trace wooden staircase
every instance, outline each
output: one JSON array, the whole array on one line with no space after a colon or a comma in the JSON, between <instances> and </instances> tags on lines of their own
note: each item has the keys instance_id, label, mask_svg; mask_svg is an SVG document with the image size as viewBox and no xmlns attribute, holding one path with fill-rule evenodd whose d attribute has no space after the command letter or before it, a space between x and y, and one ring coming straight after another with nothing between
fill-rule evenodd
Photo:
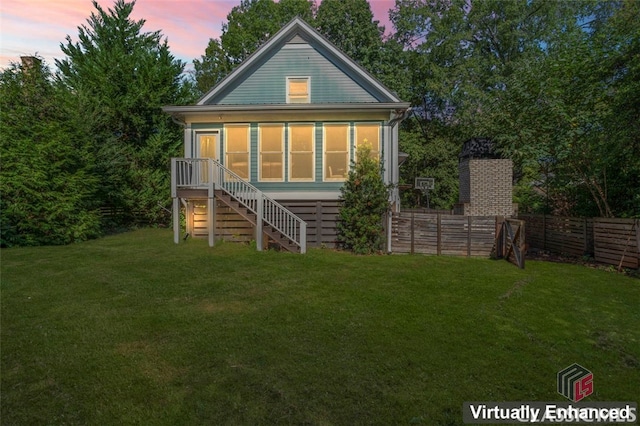
<instances>
[{"instance_id":1,"label":"wooden staircase","mask_svg":"<svg viewBox=\"0 0 640 426\"><path fill-rule=\"evenodd\" d=\"M263 239L263 234L266 235L284 250L304 254L306 250L306 232L307 224L301 219L216 160L209 158L172 158L172 188L174 227L174 242L179 243L179 201L183 196L184 192L200 191L206 193L209 205L209 211L213 211L216 198L236 212L245 219L255 226L257 249L262 251ZM214 220L210 217L209 234L210 245L213 245Z\"/></svg>"},{"instance_id":2,"label":"wooden staircase","mask_svg":"<svg viewBox=\"0 0 640 426\"><path fill-rule=\"evenodd\" d=\"M215 194L216 198L229 207L245 219L255 226L257 225L257 215L239 201L227 193L221 190L215 190ZM262 232L277 244L280 248L290 252L300 253L300 247L294 243L288 238L274 227L267 224L263 224Z\"/></svg>"}]
</instances>

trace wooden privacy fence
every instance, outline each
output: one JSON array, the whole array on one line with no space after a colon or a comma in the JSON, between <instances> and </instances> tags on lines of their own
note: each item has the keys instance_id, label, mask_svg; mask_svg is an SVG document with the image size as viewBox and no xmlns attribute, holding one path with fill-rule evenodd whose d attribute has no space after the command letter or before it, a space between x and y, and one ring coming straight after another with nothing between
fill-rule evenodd
<instances>
[{"instance_id":1,"label":"wooden privacy fence","mask_svg":"<svg viewBox=\"0 0 640 426\"><path fill-rule=\"evenodd\" d=\"M526 238L530 247L561 254L576 256L592 255L597 262L635 269L640 268L640 219L585 218L558 217L543 215L520 215L519 218L527 221Z\"/></svg>"},{"instance_id":2,"label":"wooden privacy fence","mask_svg":"<svg viewBox=\"0 0 640 426\"><path fill-rule=\"evenodd\" d=\"M410 253L465 256L490 256L496 240L497 230L501 225L503 218L494 216L460 216L441 214L431 214L412 212L393 213L392 222L392 252L397 253Z\"/></svg>"}]
</instances>

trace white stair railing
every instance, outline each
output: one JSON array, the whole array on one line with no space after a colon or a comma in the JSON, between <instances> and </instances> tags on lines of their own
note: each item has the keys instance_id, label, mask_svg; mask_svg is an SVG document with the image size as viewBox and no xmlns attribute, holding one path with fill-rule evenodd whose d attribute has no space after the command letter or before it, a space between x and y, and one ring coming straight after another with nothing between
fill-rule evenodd
<instances>
[{"instance_id":1,"label":"white stair railing","mask_svg":"<svg viewBox=\"0 0 640 426\"><path fill-rule=\"evenodd\" d=\"M211 198L215 189L220 189L235 199L257 217L257 246L260 251L262 247L261 239L263 222L272 227L300 248L300 253L306 253L306 230L307 224L301 219L276 201L267 196L263 192L217 161L210 158L172 158L172 197L177 197L177 190L181 188L198 189L208 189Z\"/></svg>"}]
</instances>

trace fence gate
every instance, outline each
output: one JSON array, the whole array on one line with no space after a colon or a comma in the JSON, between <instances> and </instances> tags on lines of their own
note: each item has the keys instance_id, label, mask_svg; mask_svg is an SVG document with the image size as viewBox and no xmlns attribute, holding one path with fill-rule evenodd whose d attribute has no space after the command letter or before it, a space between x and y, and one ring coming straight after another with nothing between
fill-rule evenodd
<instances>
[{"instance_id":1,"label":"fence gate","mask_svg":"<svg viewBox=\"0 0 640 426\"><path fill-rule=\"evenodd\" d=\"M496 236L494 256L499 259L503 258L524 270L525 264L526 245L525 240L525 221L506 218L499 227Z\"/></svg>"}]
</instances>

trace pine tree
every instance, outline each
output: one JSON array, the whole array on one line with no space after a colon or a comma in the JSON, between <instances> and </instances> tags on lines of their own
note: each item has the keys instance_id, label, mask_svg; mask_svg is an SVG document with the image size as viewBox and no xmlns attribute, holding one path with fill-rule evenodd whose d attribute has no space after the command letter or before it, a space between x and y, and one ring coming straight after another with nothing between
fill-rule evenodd
<instances>
[{"instance_id":1,"label":"pine tree","mask_svg":"<svg viewBox=\"0 0 640 426\"><path fill-rule=\"evenodd\" d=\"M382 250L384 241L384 225L383 221L389 209L389 186L385 184L382 178L382 167L378 159L371 155L371 148L366 142L358 145L357 154L357 160L352 163L347 180L341 189L341 199L340 220L338 224L338 240L342 247L357 254L371 254Z\"/></svg>"}]
</instances>

